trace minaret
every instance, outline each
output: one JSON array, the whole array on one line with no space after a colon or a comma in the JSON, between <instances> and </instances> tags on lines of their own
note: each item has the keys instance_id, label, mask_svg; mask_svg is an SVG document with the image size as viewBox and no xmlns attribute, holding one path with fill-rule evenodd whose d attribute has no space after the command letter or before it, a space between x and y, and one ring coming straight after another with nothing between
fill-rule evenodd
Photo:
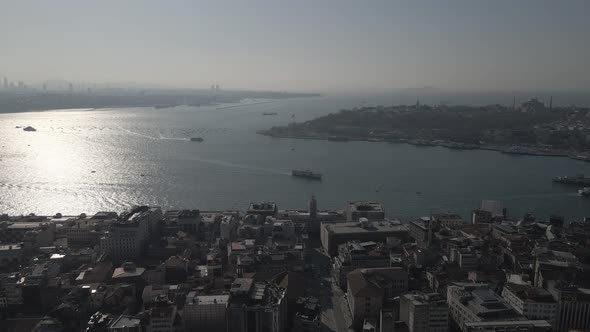
<instances>
[{"instance_id":1,"label":"minaret","mask_svg":"<svg viewBox=\"0 0 590 332\"><path fill-rule=\"evenodd\" d=\"M420 102L418 97L416 103L416 110L419 110L420 106Z\"/></svg>"},{"instance_id":2,"label":"minaret","mask_svg":"<svg viewBox=\"0 0 590 332\"><path fill-rule=\"evenodd\" d=\"M549 107L550 112L552 109L552 95L550 98Z\"/></svg>"}]
</instances>

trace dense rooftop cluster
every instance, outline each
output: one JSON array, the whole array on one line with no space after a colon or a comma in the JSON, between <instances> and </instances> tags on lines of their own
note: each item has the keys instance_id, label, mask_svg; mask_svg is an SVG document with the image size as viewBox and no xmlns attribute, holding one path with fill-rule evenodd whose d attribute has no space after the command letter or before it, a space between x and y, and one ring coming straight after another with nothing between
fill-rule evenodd
<instances>
[{"instance_id":1,"label":"dense rooftop cluster","mask_svg":"<svg viewBox=\"0 0 590 332\"><path fill-rule=\"evenodd\" d=\"M281 210L272 202L251 203L245 211L162 210L158 207L138 206L129 208L122 213L100 212L93 215L63 216L0 216L0 331L172 332L207 331L233 332L326 331L564 331L589 329L590 320L590 222L565 220L557 215L542 221L529 214L519 218L509 218L501 202L484 200L467 221L455 213L436 213L409 220L387 219L382 204L373 202L351 202L341 211L317 211L317 200L312 197L307 210Z\"/></svg>"}]
</instances>

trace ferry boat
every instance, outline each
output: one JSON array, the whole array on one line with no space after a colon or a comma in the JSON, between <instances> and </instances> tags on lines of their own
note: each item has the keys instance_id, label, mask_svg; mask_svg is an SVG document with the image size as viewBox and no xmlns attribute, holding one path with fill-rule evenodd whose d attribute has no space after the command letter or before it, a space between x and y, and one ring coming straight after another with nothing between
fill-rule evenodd
<instances>
[{"instance_id":1,"label":"ferry boat","mask_svg":"<svg viewBox=\"0 0 590 332\"><path fill-rule=\"evenodd\" d=\"M295 177L302 177L311 179L320 180L322 179L322 174L318 173L315 173L310 170L292 170L291 175Z\"/></svg>"}]
</instances>

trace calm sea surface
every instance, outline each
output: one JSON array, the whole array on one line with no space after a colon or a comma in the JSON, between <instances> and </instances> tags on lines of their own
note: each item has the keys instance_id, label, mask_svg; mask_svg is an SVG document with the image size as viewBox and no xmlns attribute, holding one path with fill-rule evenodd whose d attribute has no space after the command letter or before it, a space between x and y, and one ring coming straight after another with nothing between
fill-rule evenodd
<instances>
[{"instance_id":1,"label":"calm sea surface","mask_svg":"<svg viewBox=\"0 0 590 332\"><path fill-rule=\"evenodd\" d=\"M266 101L246 101L240 104L166 109L141 108L80 111L72 110L7 114L0 114L0 213L73 214L112 210L119 211L131 204L157 205L164 208L245 209L250 201L269 200L277 202L280 208L305 208L309 196L316 195L320 208L342 208L350 200L372 200L384 202L387 215L404 217L427 215L431 212L456 212L466 217L484 199L504 200L511 216L519 216L529 211L543 218L553 213L574 217L590 216L590 200L575 195L578 188L551 183L551 177L564 174L590 173L590 164L561 158L516 156L486 151L459 151L436 147L417 147L401 144L358 142L335 142L271 138L255 134L257 130L289 123L294 113L296 122L343 109L366 105L413 103L415 99L388 96L368 98L332 97ZM318 182L290 177L290 169L308 168L324 173L324 181ZM34 126L38 132L26 132L14 126ZM192 142L187 138L200 136L206 140L202 143ZM511 97L506 99L480 102L511 103ZM262 112L278 112L277 116L262 116Z\"/></svg>"}]
</instances>

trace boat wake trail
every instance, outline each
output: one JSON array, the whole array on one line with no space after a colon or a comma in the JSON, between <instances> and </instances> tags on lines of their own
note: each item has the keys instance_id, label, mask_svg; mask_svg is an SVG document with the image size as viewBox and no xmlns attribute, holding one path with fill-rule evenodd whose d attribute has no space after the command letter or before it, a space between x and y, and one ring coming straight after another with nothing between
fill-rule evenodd
<instances>
[{"instance_id":1,"label":"boat wake trail","mask_svg":"<svg viewBox=\"0 0 590 332\"><path fill-rule=\"evenodd\" d=\"M219 160L200 158L196 158L197 161L225 167L237 169L250 171L267 173L279 175L285 175L290 176L290 173L278 170L259 167L241 164L228 162L223 161Z\"/></svg>"},{"instance_id":2,"label":"boat wake trail","mask_svg":"<svg viewBox=\"0 0 590 332\"><path fill-rule=\"evenodd\" d=\"M154 140L158 140L159 138L135 132L132 131L119 126L118 128L123 131L132 135L133 135L149 139Z\"/></svg>"},{"instance_id":3,"label":"boat wake trail","mask_svg":"<svg viewBox=\"0 0 590 332\"><path fill-rule=\"evenodd\" d=\"M163 136L161 132L159 132L159 136L155 137L136 132L126 129L122 127L119 127L119 129L129 134L140 137L145 138L152 140L169 140L184 141L188 141L191 139L185 138L171 137L167 137Z\"/></svg>"},{"instance_id":4,"label":"boat wake trail","mask_svg":"<svg viewBox=\"0 0 590 332\"><path fill-rule=\"evenodd\" d=\"M188 141L191 139L187 138L183 138L167 137L163 136L161 132L159 134L159 139L164 140L171 140L184 141Z\"/></svg>"}]
</instances>

